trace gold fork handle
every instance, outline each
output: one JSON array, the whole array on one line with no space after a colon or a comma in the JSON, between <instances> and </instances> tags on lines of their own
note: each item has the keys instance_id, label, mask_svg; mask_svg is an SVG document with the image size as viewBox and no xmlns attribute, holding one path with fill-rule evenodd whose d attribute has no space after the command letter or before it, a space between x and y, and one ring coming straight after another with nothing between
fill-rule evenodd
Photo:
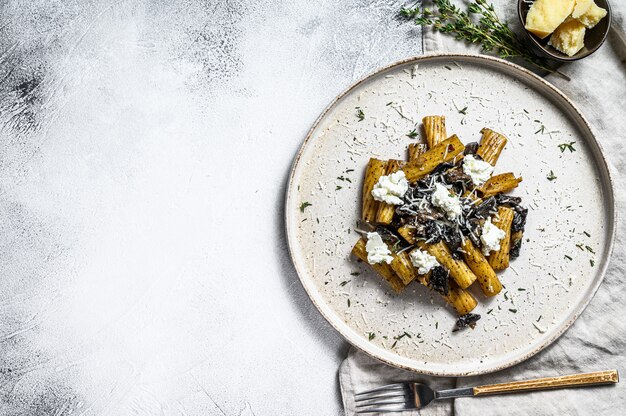
<instances>
[{"instance_id":1,"label":"gold fork handle","mask_svg":"<svg viewBox=\"0 0 626 416\"><path fill-rule=\"evenodd\" d=\"M619 377L617 370L604 371L582 374L578 374L530 380L473 387L475 397L484 395L519 392L537 390L542 390L584 386L618 383Z\"/></svg>"}]
</instances>

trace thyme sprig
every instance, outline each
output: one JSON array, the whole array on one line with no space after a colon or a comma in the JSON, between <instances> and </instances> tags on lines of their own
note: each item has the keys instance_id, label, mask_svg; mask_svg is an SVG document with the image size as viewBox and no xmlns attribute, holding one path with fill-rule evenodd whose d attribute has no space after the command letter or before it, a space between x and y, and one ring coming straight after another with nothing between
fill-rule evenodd
<instances>
[{"instance_id":1,"label":"thyme sprig","mask_svg":"<svg viewBox=\"0 0 626 416\"><path fill-rule=\"evenodd\" d=\"M474 44L479 44L486 52L495 51L502 59L519 58L540 69L550 72L558 72L530 50L509 27L507 23L501 21L496 13L493 5L484 0L475 0L468 3L467 11L463 11L448 0L433 0L437 10L423 9L418 5L412 8L401 8L400 15L408 19L414 19L415 23L422 26L431 26L439 32L454 35L457 40L462 40Z\"/></svg>"}]
</instances>

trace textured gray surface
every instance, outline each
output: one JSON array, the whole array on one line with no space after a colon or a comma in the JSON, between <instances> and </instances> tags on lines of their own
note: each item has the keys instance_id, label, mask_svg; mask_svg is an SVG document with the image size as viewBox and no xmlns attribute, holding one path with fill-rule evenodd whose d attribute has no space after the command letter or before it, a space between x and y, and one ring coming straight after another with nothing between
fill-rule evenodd
<instances>
[{"instance_id":1,"label":"textured gray surface","mask_svg":"<svg viewBox=\"0 0 626 416\"><path fill-rule=\"evenodd\" d=\"M327 0L270 2L214 1L5 1L0 4L0 377L0 415L279 415L341 415L336 372L347 346L320 317L302 290L286 251L282 221L284 188L291 161L306 131L323 107L349 83L379 66L421 52L420 32L393 19L401 2L374 1L336 2Z\"/></svg>"}]
</instances>

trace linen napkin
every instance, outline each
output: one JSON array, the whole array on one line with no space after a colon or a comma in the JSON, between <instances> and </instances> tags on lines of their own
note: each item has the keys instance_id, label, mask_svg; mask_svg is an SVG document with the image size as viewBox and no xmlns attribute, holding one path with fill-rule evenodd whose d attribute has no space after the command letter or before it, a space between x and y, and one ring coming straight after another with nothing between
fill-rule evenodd
<instances>
[{"instance_id":1,"label":"linen napkin","mask_svg":"<svg viewBox=\"0 0 626 416\"><path fill-rule=\"evenodd\" d=\"M563 65L558 69L572 79L568 81L555 74L545 77L573 100L586 117L605 151L614 173L618 217L616 246L606 276L596 295L578 320L554 343L532 358L509 369L483 376L463 378L443 378L429 377L390 367L352 348L338 371L346 416L355 414L354 393L392 382L407 380L423 380L435 388L459 387L610 369L626 369L626 301L626 285L622 282L626 271L626 225L622 219L626 214L626 151L623 146L626 136L626 48L624 32L624 18L626 2L612 2L612 29L606 42L594 55L579 61ZM505 414L509 416L522 415L626 415L626 384L622 383L615 386L560 390L501 396L459 399L437 403L419 411L407 411L400 414L431 416L447 415L464 416L479 415L484 416ZM425 29L423 33L423 47L425 52L480 52L479 48L456 40L451 36ZM518 34L523 30L518 22L516 12L517 2L512 0L492 0L497 12ZM456 1L461 8L463 2Z\"/></svg>"}]
</instances>

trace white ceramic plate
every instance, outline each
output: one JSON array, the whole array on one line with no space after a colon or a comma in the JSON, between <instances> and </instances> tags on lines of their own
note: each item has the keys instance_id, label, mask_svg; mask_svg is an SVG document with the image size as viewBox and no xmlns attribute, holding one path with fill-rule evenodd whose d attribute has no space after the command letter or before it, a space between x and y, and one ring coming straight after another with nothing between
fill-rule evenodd
<instances>
[{"instance_id":1,"label":"white ceramic plate","mask_svg":"<svg viewBox=\"0 0 626 416\"><path fill-rule=\"evenodd\" d=\"M295 161L289 184L286 206L286 223L291 255L303 285L322 315L353 345L386 363L423 373L450 376L474 375L505 368L532 356L560 336L582 312L602 280L613 244L615 215L611 176L600 147L582 115L560 91L527 70L499 59L472 55L434 55L410 59L386 67L358 82L332 102L311 129ZM485 126L504 133L510 140L499 161L495 172L514 171L525 179L515 193L530 210L521 255L500 277L505 287L499 296L488 300L474 287L479 304L475 311L483 316L476 328L452 333L455 317L438 296L415 282L400 295L393 294L385 281L350 257L350 251L358 236L354 229L360 210L360 196L364 169L369 158L403 158L410 139L405 135L418 126L423 115L446 114L448 134L455 133L466 143L480 139L479 130ZM576 152L560 151L559 144L572 142ZM363 110L365 118L359 122L356 107ZM302 203L312 204L302 211ZM556 179L548 180L551 171ZM405 332L411 335L396 339Z\"/></svg>"}]
</instances>

